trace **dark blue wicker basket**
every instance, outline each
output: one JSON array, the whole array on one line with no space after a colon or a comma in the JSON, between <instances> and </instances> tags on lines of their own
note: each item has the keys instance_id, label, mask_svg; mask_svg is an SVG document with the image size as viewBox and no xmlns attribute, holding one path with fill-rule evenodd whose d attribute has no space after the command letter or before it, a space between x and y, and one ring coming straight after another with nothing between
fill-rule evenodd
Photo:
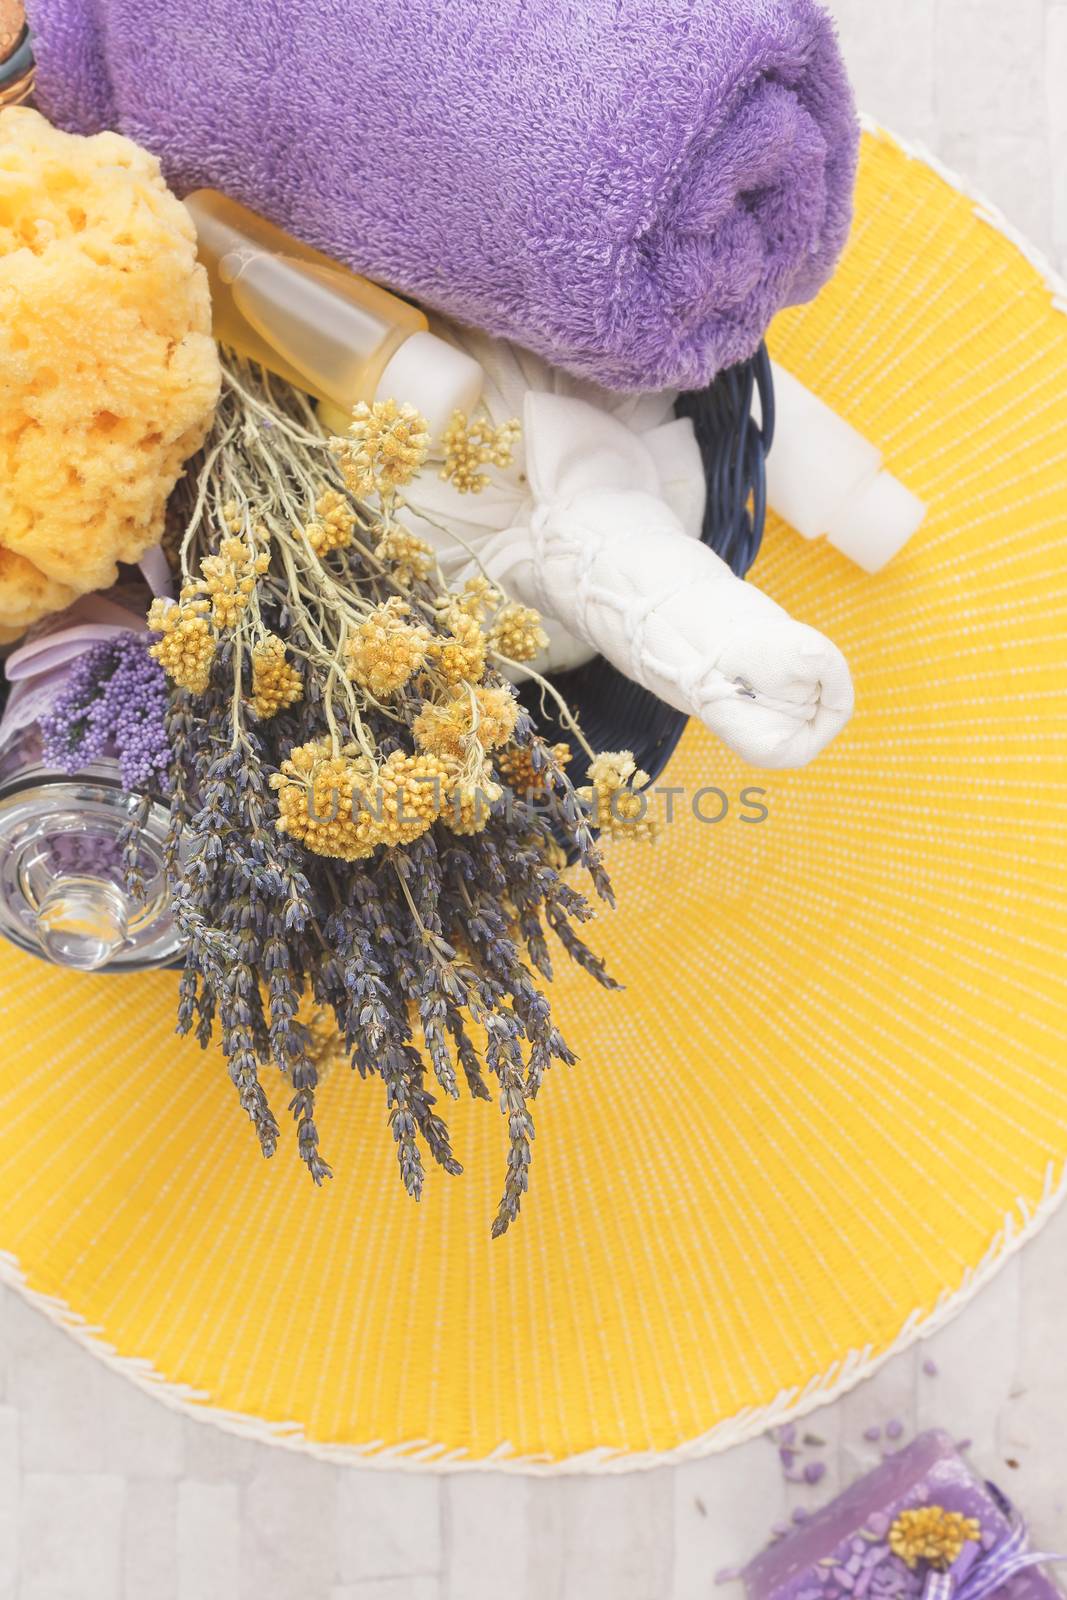
<instances>
[{"instance_id":1,"label":"dark blue wicker basket","mask_svg":"<svg viewBox=\"0 0 1067 1600\"><path fill-rule=\"evenodd\" d=\"M765 459L774 438L774 404L771 364L764 345L753 359L722 372L706 390L683 393L676 406L678 415L691 417L704 462L708 491L701 539L743 578L758 554L765 522ZM601 656L578 668L554 676L553 682L575 714L588 742L595 750L631 750L638 766L654 780L661 775L685 728L687 717L620 673ZM558 720L533 683L520 689L520 696L548 739L568 742L574 755L567 771L576 784L584 783L588 763L584 753ZM759 392L762 423L757 424L752 414L753 398Z\"/></svg>"}]
</instances>

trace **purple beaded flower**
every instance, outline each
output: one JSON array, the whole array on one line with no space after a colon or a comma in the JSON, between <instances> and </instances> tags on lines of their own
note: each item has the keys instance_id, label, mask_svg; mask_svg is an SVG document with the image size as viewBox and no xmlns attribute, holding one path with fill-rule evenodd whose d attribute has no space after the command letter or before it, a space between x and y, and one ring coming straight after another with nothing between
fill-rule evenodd
<instances>
[{"instance_id":1,"label":"purple beaded flower","mask_svg":"<svg viewBox=\"0 0 1067 1600\"><path fill-rule=\"evenodd\" d=\"M149 637L133 632L95 644L76 660L51 710L40 721L46 763L70 775L107 756L117 760L125 787L132 793L166 794L170 753L165 720L168 701L165 673L149 653Z\"/></svg>"}]
</instances>

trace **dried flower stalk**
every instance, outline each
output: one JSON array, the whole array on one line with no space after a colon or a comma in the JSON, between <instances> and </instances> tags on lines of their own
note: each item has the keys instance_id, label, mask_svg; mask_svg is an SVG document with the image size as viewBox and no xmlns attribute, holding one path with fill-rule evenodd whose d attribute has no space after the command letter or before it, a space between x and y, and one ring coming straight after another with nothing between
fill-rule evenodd
<instances>
[{"instance_id":1,"label":"dried flower stalk","mask_svg":"<svg viewBox=\"0 0 1067 1600\"><path fill-rule=\"evenodd\" d=\"M552 978L548 933L599 983L616 986L576 930L593 916L592 904L561 876L561 850L543 810L547 795L598 896L611 904L611 889L585 807L565 774L566 750L542 740L497 667L534 655L544 642L539 617L478 576L459 594L448 594L432 551L404 525L405 496L414 497L429 445L424 422L411 407L389 403L357 407L349 437L327 445L303 396L245 363L229 365L212 439L179 492L181 589L178 603L153 605L154 653L171 678L172 816L169 863L176 913L188 946L178 1025L208 1045L217 1024L231 1077L267 1156L280 1133L260 1078L270 1064L285 1074L302 1157L317 1183L331 1173L319 1149L314 1097L323 1060L344 1057L365 1078L379 1079L404 1185L417 1199L424 1184L424 1149L448 1172L461 1171L431 1090L490 1098L493 1077L508 1126L508 1171L492 1231L502 1234L517 1215L527 1187L534 1097L553 1061L574 1062L537 980ZM465 486L511 452L515 433L463 422L451 430L448 461ZM625 756L612 757L611 781L625 788ZM333 1019L337 1048L324 1046L325 1019Z\"/></svg>"}]
</instances>

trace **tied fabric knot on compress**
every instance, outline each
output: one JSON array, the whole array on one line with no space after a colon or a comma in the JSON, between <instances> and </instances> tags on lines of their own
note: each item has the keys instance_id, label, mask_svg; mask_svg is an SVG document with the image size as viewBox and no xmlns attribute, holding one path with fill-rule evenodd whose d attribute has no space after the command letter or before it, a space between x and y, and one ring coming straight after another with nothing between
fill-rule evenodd
<instances>
[{"instance_id":1,"label":"tied fabric knot on compress","mask_svg":"<svg viewBox=\"0 0 1067 1600\"><path fill-rule=\"evenodd\" d=\"M447 580L454 586L481 569L515 598L542 611L551 643L536 665L540 671L567 670L601 653L620 671L684 713L696 716L748 763L765 768L803 767L842 729L854 709L851 676L841 652L816 629L795 620L755 586L738 578L699 538L705 494L702 459L689 420L673 418L672 393L626 399L577 382L516 347L440 325L482 363L487 375L486 403L495 421L517 414L523 427L513 463L479 496L461 496L448 484L427 476L411 524L436 545ZM459 526L463 544L446 539L434 523Z\"/></svg>"}]
</instances>

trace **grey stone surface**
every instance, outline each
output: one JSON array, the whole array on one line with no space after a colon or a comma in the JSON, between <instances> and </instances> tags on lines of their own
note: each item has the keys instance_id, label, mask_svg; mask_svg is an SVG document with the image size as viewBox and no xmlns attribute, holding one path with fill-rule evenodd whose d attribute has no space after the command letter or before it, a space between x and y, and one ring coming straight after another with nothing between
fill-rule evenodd
<instances>
[{"instance_id":1,"label":"grey stone surface","mask_svg":"<svg viewBox=\"0 0 1067 1600\"><path fill-rule=\"evenodd\" d=\"M177 1600L230 1600L239 1592L242 1507L241 1491L236 1485L187 1479L178 1485L176 1521Z\"/></svg>"},{"instance_id":2,"label":"grey stone surface","mask_svg":"<svg viewBox=\"0 0 1067 1600\"><path fill-rule=\"evenodd\" d=\"M116 1600L122 1581L122 1535L127 1485L119 1475L72 1471L28 1472L22 1478L20 1502L19 1576L16 1592L20 1600Z\"/></svg>"},{"instance_id":3,"label":"grey stone surface","mask_svg":"<svg viewBox=\"0 0 1067 1600\"><path fill-rule=\"evenodd\" d=\"M19 1414L13 1407L0 1406L0 1597L14 1594L19 1568L19 1537L21 1473L19 1438Z\"/></svg>"},{"instance_id":4,"label":"grey stone surface","mask_svg":"<svg viewBox=\"0 0 1067 1600\"><path fill-rule=\"evenodd\" d=\"M337 1484L338 1576L345 1581L437 1574L442 1565L441 1492L439 1478L420 1473L404 1475L354 1471L340 1475Z\"/></svg>"},{"instance_id":5,"label":"grey stone surface","mask_svg":"<svg viewBox=\"0 0 1067 1600\"><path fill-rule=\"evenodd\" d=\"M178 1490L175 1481L153 1477L148 1479L130 1478L127 1482L123 1545L123 1598L131 1600L176 1600L177 1588Z\"/></svg>"}]
</instances>

